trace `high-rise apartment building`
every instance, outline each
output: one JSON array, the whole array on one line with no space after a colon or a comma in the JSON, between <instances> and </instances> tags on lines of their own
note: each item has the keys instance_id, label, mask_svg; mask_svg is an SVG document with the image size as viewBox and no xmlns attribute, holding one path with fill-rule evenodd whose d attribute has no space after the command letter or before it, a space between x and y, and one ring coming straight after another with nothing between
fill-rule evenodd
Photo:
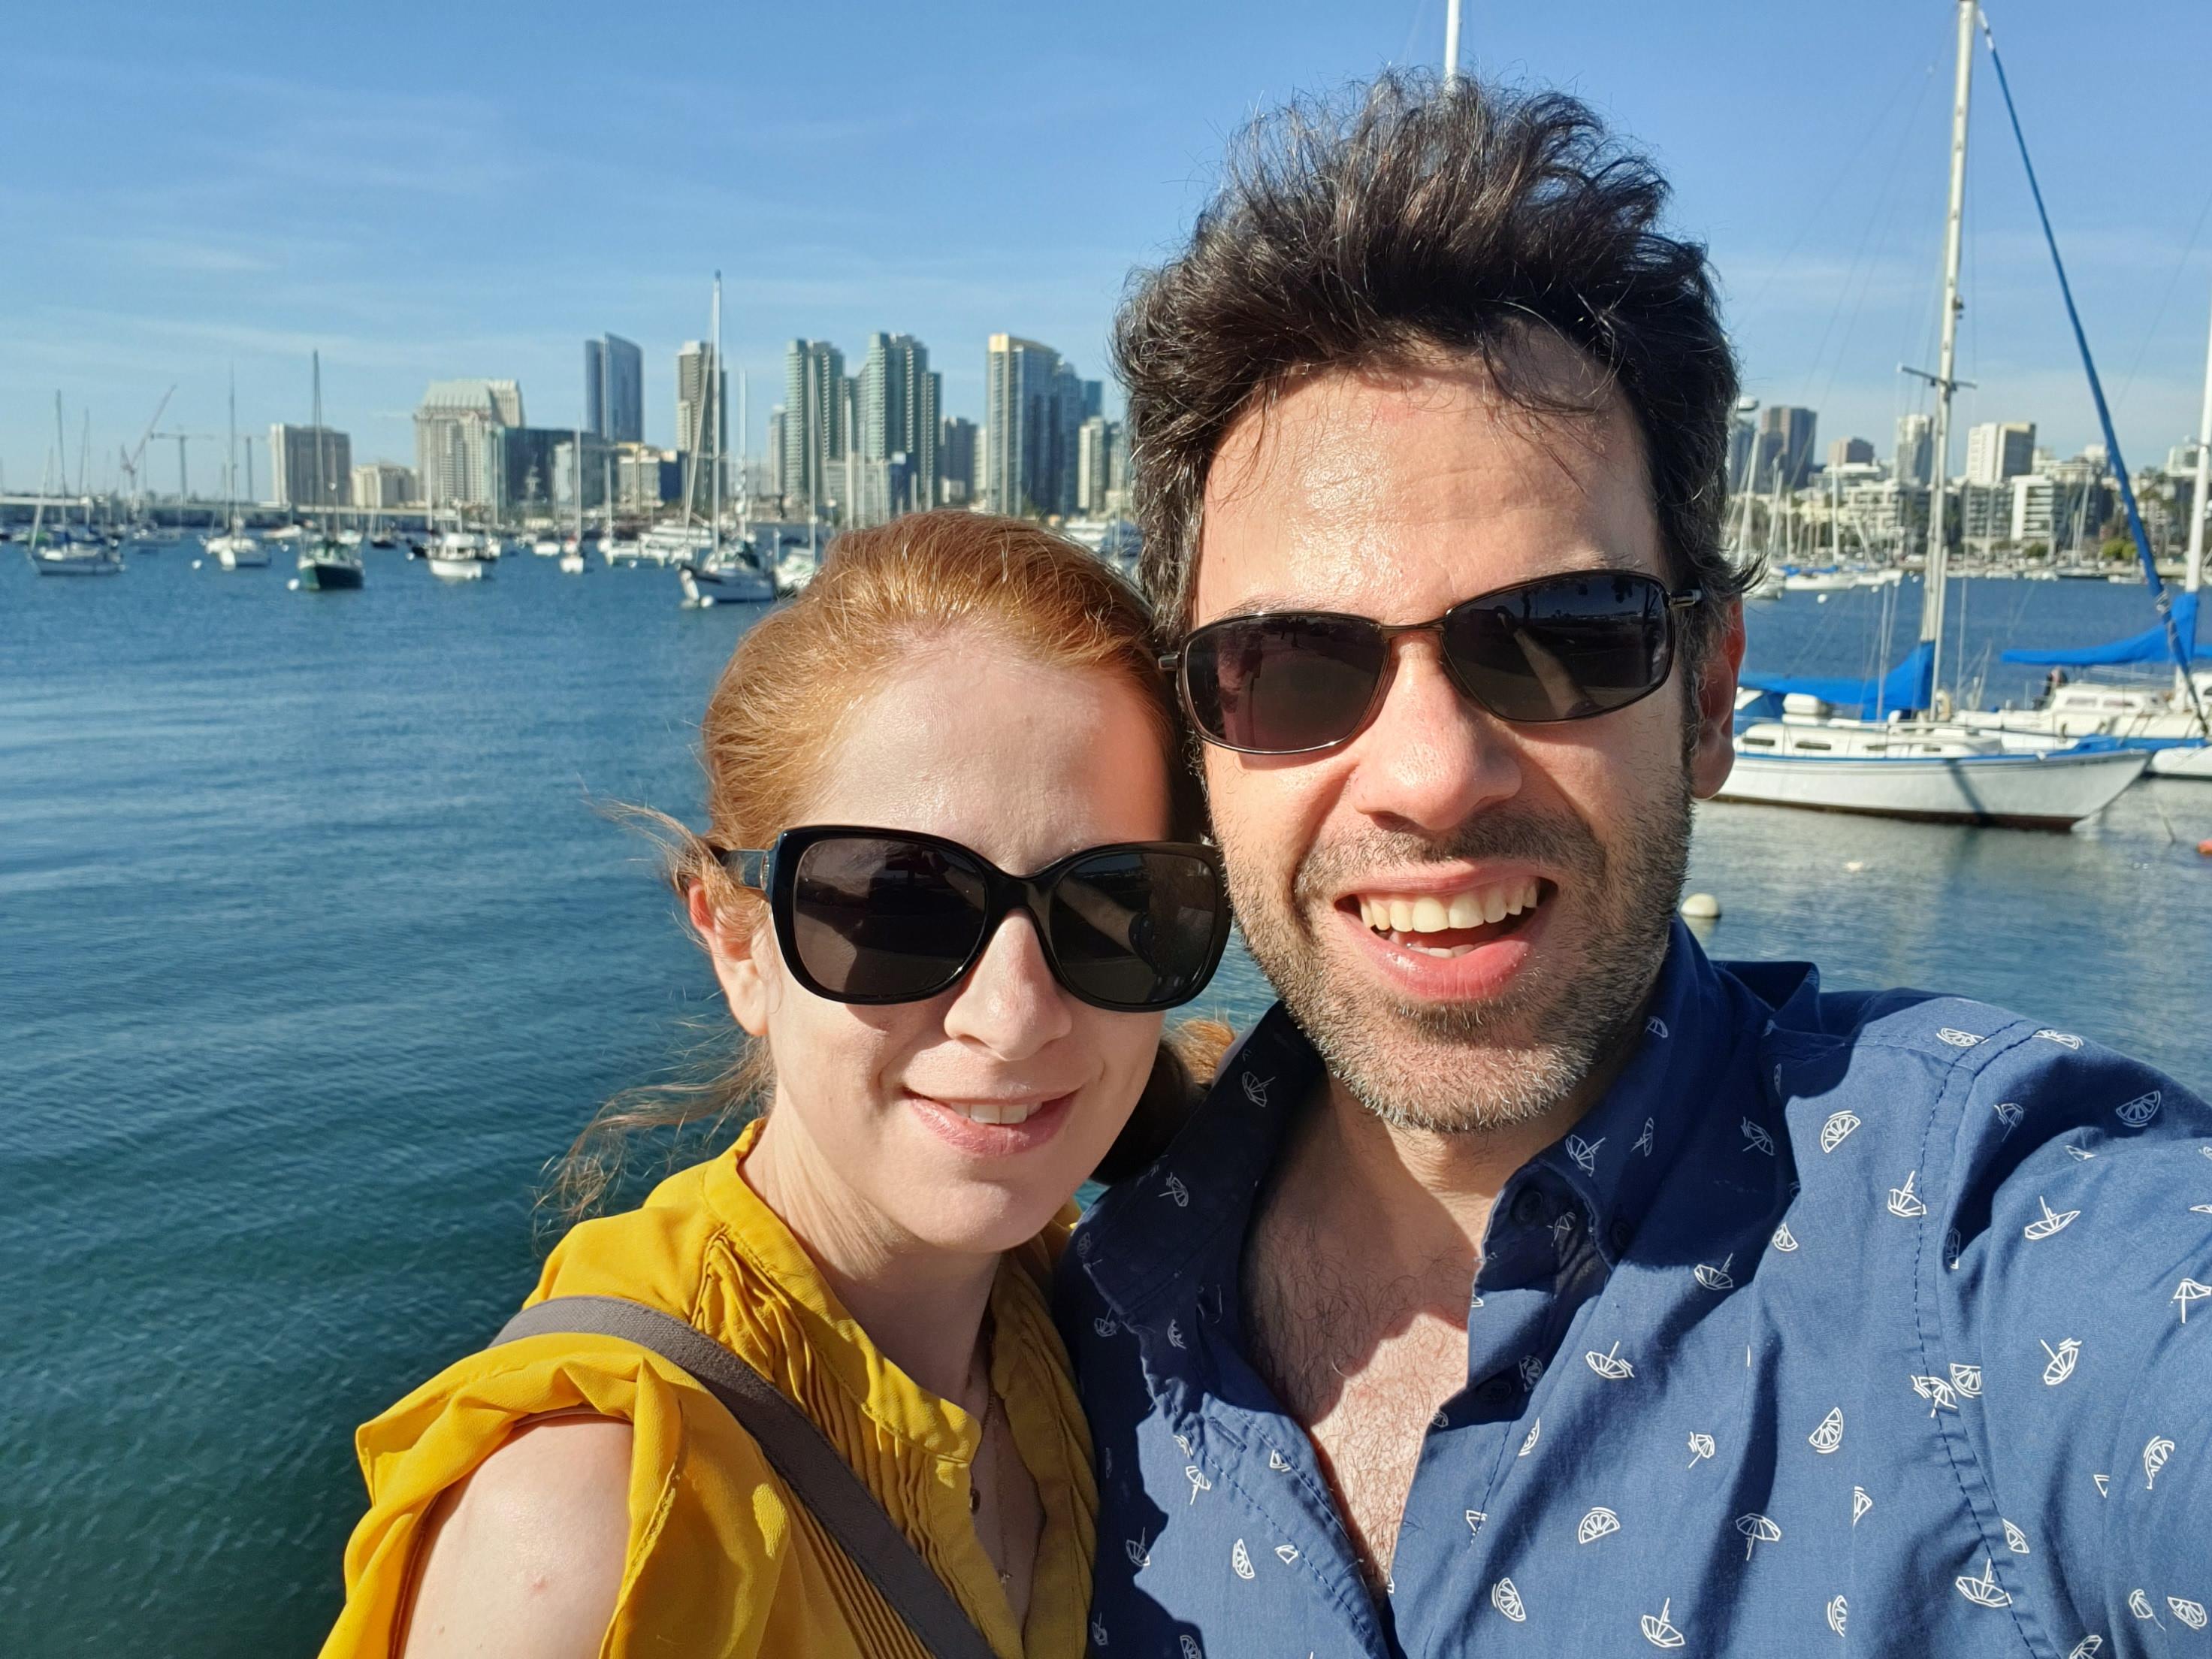
<instances>
[{"instance_id":1,"label":"high-rise apartment building","mask_svg":"<svg viewBox=\"0 0 2212 1659\"><path fill-rule=\"evenodd\" d=\"M612 442L642 441L642 356L638 345L610 333L602 338L584 342L585 369L584 431Z\"/></svg>"},{"instance_id":2,"label":"high-rise apartment building","mask_svg":"<svg viewBox=\"0 0 2212 1659\"><path fill-rule=\"evenodd\" d=\"M963 417L947 416L941 418L938 450L939 503L950 506L963 506L975 499L979 434L975 423Z\"/></svg>"},{"instance_id":3,"label":"high-rise apartment building","mask_svg":"<svg viewBox=\"0 0 2212 1659\"><path fill-rule=\"evenodd\" d=\"M1075 511L1085 516L1097 518L1121 514L1126 507L1126 447L1121 424L1095 415L1081 422L1079 437Z\"/></svg>"},{"instance_id":4,"label":"high-rise apartment building","mask_svg":"<svg viewBox=\"0 0 2212 1659\"><path fill-rule=\"evenodd\" d=\"M1779 487L1789 491L1804 487L1811 474L1817 416L1814 410L1774 404L1759 410L1759 436L1755 488L1763 490Z\"/></svg>"},{"instance_id":5,"label":"high-rise apartment building","mask_svg":"<svg viewBox=\"0 0 2212 1659\"><path fill-rule=\"evenodd\" d=\"M283 507L333 507L349 505L352 468L349 434L325 427L275 422L269 431L272 497L276 505Z\"/></svg>"},{"instance_id":6,"label":"high-rise apartment building","mask_svg":"<svg viewBox=\"0 0 2212 1659\"><path fill-rule=\"evenodd\" d=\"M418 499L416 475L410 469L392 463L377 462L356 465L351 470L351 505L360 509L385 510L412 504Z\"/></svg>"},{"instance_id":7,"label":"high-rise apartment building","mask_svg":"<svg viewBox=\"0 0 2212 1659\"><path fill-rule=\"evenodd\" d=\"M709 342L688 342L678 353L676 369L677 449L682 453L702 455L727 449L727 369L714 362L714 349Z\"/></svg>"},{"instance_id":8,"label":"high-rise apartment building","mask_svg":"<svg viewBox=\"0 0 2212 1659\"><path fill-rule=\"evenodd\" d=\"M781 428L781 489L789 510L818 511L825 502L843 498L843 464L848 450L843 354L830 342L794 339L787 345L785 398Z\"/></svg>"},{"instance_id":9,"label":"high-rise apartment building","mask_svg":"<svg viewBox=\"0 0 2212 1659\"><path fill-rule=\"evenodd\" d=\"M990 337L987 352L987 418L978 464L978 489L988 510L1033 518L1074 512L1079 479L1079 435L1089 395L1085 384L1051 347L1001 333Z\"/></svg>"},{"instance_id":10,"label":"high-rise apartment building","mask_svg":"<svg viewBox=\"0 0 2212 1659\"><path fill-rule=\"evenodd\" d=\"M1932 482L1935 471L1932 417L1924 414L1907 414L1897 421L1894 459L1894 476L1899 483L1925 487Z\"/></svg>"},{"instance_id":11,"label":"high-rise apartment building","mask_svg":"<svg viewBox=\"0 0 2212 1659\"><path fill-rule=\"evenodd\" d=\"M494 506L503 465L495 452L498 430L524 425L521 393L515 381L471 379L432 381L414 416L418 480L422 504L435 508Z\"/></svg>"},{"instance_id":12,"label":"high-rise apartment building","mask_svg":"<svg viewBox=\"0 0 2212 1659\"><path fill-rule=\"evenodd\" d=\"M1993 486L2001 484L2033 471L2036 428L2033 422L1990 422L1972 427L1967 435L1966 479L1970 484Z\"/></svg>"},{"instance_id":13,"label":"high-rise apartment building","mask_svg":"<svg viewBox=\"0 0 2212 1659\"><path fill-rule=\"evenodd\" d=\"M854 442L863 459L884 460L904 454L905 498L893 501L893 514L933 505L937 495L939 423L942 376L928 368L927 348L910 335L872 334L858 388L858 431Z\"/></svg>"},{"instance_id":14,"label":"high-rise apartment building","mask_svg":"<svg viewBox=\"0 0 2212 1659\"><path fill-rule=\"evenodd\" d=\"M1731 420L1727 477L1730 493L1741 492L1748 487L1758 443L1757 428L1748 420Z\"/></svg>"},{"instance_id":15,"label":"high-rise apartment building","mask_svg":"<svg viewBox=\"0 0 2212 1659\"><path fill-rule=\"evenodd\" d=\"M1852 465L1871 465L1875 459L1874 446L1869 441L1855 436L1836 440L1828 446L1826 464L1831 470Z\"/></svg>"}]
</instances>

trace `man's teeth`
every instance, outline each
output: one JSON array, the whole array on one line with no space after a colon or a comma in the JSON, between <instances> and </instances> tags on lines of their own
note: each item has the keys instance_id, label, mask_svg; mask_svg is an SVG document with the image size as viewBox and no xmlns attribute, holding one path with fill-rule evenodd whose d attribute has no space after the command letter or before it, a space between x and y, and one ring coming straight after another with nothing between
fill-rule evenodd
<instances>
[{"instance_id":1,"label":"man's teeth","mask_svg":"<svg viewBox=\"0 0 2212 1659\"><path fill-rule=\"evenodd\" d=\"M997 1126L1016 1126L1024 1122L1040 1109L1041 1103L968 1103L942 1102L948 1109L976 1123Z\"/></svg>"},{"instance_id":2,"label":"man's teeth","mask_svg":"<svg viewBox=\"0 0 2212 1659\"><path fill-rule=\"evenodd\" d=\"M1375 931L1424 933L1477 927L1518 915L1537 904L1540 883L1532 879L1472 888L1451 894L1416 896L1363 895L1357 896L1362 921Z\"/></svg>"}]
</instances>

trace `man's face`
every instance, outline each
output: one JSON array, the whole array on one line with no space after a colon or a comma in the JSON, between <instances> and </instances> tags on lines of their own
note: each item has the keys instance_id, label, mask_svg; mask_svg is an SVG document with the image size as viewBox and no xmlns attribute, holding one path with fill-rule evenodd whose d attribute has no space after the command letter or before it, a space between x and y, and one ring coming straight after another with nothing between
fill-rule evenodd
<instances>
[{"instance_id":1,"label":"man's face","mask_svg":"<svg viewBox=\"0 0 2212 1659\"><path fill-rule=\"evenodd\" d=\"M1474 705L1448 678L1432 635L1401 640L1388 694L1374 721L1343 746L1316 755L1273 758L1206 747L1206 776L1241 926L1254 955L1347 1091L1389 1123L1449 1133L1529 1120L1567 1104L1626 1031L1658 969L1686 860L1691 802L1725 781L1741 623L1735 615L1692 687L1680 654L1668 684L1632 707L1571 723L1513 726ZM1231 429L1208 478L1192 625L1240 611L1301 609L1355 613L1392 623L1425 623L1463 599L1553 573L1618 568L1669 580L1633 417L1571 347L1532 337L1521 352L1523 377L1595 412L1534 416L1502 396L1480 365L1448 364L1393 374L1333 373L1302 381Z\"/></svg>"}]
</instances>

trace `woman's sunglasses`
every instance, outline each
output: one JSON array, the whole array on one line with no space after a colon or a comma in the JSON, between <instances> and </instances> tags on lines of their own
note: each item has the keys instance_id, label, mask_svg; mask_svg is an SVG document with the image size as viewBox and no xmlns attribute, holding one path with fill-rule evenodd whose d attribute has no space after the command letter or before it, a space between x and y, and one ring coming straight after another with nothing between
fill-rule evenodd
<instances>
[{"instance_id":1,"label":"woman's sunglasses","mask_svg":"<svg viewBox=\"0 0 2212 1659\"><path fill-rule=\"evenodd\" d=\"M1215 972L1231 921L1219 853L1200 843L1155 842L1104 845L1076 853L1030 876L1012 876L960 843L929 835L855 826L817 825L787 830L766 850L714 849L718 860L744 885L766 894L783 959L799 982L815 995L848 1004L882 1005L928 1000L957 983L974 968L1003 919L1018 908L1030 916L1052 975L1073 997L1116 1012L1164 1010L1196 997Z\"/></svg>"},{"instance_id":2,"label":"woman's sunglasses","mask_svg":"<svg viewBox=\"0 0 2212 1659\"><path fill-rule=\"evenodd\" d=\"M1465 696L1499 719L1522 723L1560 723L1613 712L1646 697L1668 680L1675 652L1677 613L1700 603L1701 589L1671 593L1657 578L1640 573L1592 571L1545 578L1468 599L1429 623L1392 626L1360 616L1318 611L1278 611L1227 617L1194 630L1163 665L1176 672L1188 715L1206 741L1241 752L1291 756L1334 748L1358 734L1375 717L1387 692L1397 638L1415 633L1437 636L1447 672Z\"/></svg>"}]
</instances>

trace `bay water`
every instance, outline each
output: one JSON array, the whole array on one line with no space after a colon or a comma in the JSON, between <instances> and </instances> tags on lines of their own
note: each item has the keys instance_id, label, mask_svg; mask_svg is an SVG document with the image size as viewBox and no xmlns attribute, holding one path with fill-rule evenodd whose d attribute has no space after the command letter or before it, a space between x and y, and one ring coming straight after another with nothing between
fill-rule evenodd
<instances>
[{"instance_id":1,"label":"bay water","mask_svg":"<svg viewBox=\"0 0 2212 1659\"><path fill-rule=\"evenodd\" d=\"M180 543L107 580L43 580L0 549L0 1653L214 1655L312 1651L338 1607L340 1549L363 1504L352 1428L495 1331L532 1284L550 1235L536 1200L547 1169L607 1094L696 1061L714 1042L714 988L643 844L603 814L608 802L646 802L698 822L695 721L750 610L682 611L672 575L647 568L560 577L550 560L509 556L486 583L444 586L398 555L371 552L361 593L290 593L286 566L224 574ZM2148 780L2072 836L1924 826L1721 804L1699 809L1690 883L1723 907L1705 942L1720 957L1813 958L1832 987L1911 983L1981 996L2145 1055L2201 1090L2212 1085L2212 786ZM2143 591L2099 584L1967 583L1961 659L1990 698L2027 696L2033 675L1994 663L2003 643L2087 644L2148 625ZM1917 615L1917 586L1901 594L1797 595L1750 608L1752 661L1783 672L1859 674L1900 653ZM1206 1002L1244 1023L1268 1000L1249 962L1234 953Z\"/></svg>"}]
</instances>

